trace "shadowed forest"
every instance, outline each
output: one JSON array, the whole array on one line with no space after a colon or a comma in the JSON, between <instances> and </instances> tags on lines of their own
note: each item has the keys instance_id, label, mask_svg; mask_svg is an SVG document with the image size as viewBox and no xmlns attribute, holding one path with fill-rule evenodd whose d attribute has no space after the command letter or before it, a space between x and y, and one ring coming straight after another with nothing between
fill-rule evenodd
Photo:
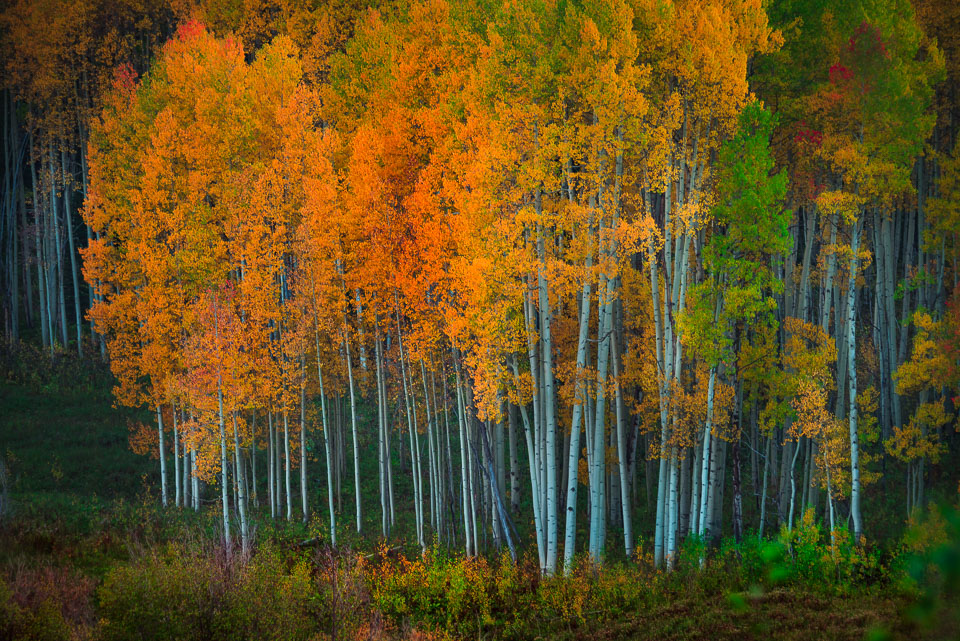
<instances>
[{"instance_id":1,"label":"shadowed forest","mask_svg":"<svg viewBox=\"0 0 960 641\"><path fill-rule=\"evenodd\" d=\"M960 92L960 6L948 0L329 0L11 0L0 9L2 183L0 234L0 639L960 639Z\"/></svg>"}]
</instances>

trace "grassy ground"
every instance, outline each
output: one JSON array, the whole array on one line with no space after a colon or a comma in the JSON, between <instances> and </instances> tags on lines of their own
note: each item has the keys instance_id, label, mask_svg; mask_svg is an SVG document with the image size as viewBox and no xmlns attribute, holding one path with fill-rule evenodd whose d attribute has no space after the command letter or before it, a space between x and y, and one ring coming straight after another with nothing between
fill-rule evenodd
<instances>
[{"instance_id":1,"label":"grassy ground","mask_svg":"<svg viewBox=\"0 0 960 641\"><path fill-rule=\"evenodd\" d=\"M3 409L3 416L0 420L0 445L8 467L10 490L20 501L51 495L114 498L120 497L131 498L144 489L144 482L154 486L158 479L155 463L131 452L127 438L127 421L137 418L137 413L113 408L109 397L84 390L45 391L8 383L0 383L0 405Z\"/></svg>"},{"instance_id":2,"label":"grassy ground","mask_svg":"<svg viewBox=\"0 0 960 641\"><path fill-rule=\"evenodd\" d=\"M218 519L212 508L200 514L157 507L157 461L134 455L128 446L128 422L150 417L113 406L104 372L77 372L69 382L46 375L9 375L0 383L0 456L6 464L8 505L0 523L0 571L11 607L0 606L0 640L24 634L26 612L41 612L43 603L57 603L67 627L47 638L108 638L100 618L109 606L103 581L115 581L118 573L179 544L217 556ZM925 629L905 616L913 600L891 585L835 592L797 584L759 588L742 583L723 584L723 574L696 573L650 582L663 592L631 600L596 577L583 579L593 605L573 620L539 614L557 599L550 590L564 590L530 577L530 585L492 609L474 629L468 619L452 619L446 633L431 620L430 610L390 610L396 602L409 603L419 598L417 581L399 582L388 590L378 590L373 569L356 574L358 604L368 621L355 625L355 635L429 638L456 637L466 629L475 638L651 639L934 639L960 638L954 619L940 612ZM275 523L261 513L256 517L258 542L278 556L281 572L277 585L288 583L299 564L307 567L318 602L330 603L331 596L319 556L296 548L296 542L324 527L325 509L311 525ZM367 532L380 532L375 469L364 470L363 492ZM313 638L322 638L337 619L321 606L296 615L317 617ZM345 492L340 520L348 533L353 519L353 496ZM395 469L398 503L409 495L409 474ZM346 543L364 556L375 542L345 535ZM480 591L496 601L499 578ZM440 596L445 599L454 579L442 577ZM391 570L399 575L412 570L401 564ZM21 628L10 627L16 607ZM621 577L641 576L626 569Z\"/></svg>"}]
</instances>

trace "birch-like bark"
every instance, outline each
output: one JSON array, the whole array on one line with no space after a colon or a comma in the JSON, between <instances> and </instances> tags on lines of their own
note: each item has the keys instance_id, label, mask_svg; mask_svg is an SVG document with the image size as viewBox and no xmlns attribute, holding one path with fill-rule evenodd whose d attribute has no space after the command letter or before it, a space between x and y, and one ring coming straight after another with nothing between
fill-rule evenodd
<instances>
[{"instance_id":1,"label":"birch-like bark","mask_svg":"<svg viewBox=\"0 0 960 641\"><path fill-rule=\"evenodd\" d=\"M168 495L165 452L164 431L161 405L158 403L156 407L158 426L159 456L160 460L161 492L162 503L163 507L167 507L168 501Z\"/></svg>"},{"instance_id":2,"label":"birch-like bark","mask_svg":"<svg viewBox=\"0 0 960 641\"><path fill-rule=\"evenodd\" d=\"M389 514L386 460L387 453L385 419L385 396L383 389L382 347L378 329L375 338L375 361L377 392L378 430L378 460L382 534L384 538L389 537ZM360 489L359 481L356 490L359 494Z\"/></svg>"},{"instance_id":3,"label":"birch-like bark","mask_svg":"<svg viewBox=\"0 0 960 641\"><path fill-rule=\"evenodd\" d=\"M362 513L360 483L360 472L358 438L358 433L356 413L356 406L355 389L349 340L346 335L346 318L344 318L344 334L343 339L346 358L350 398L350 405L355 484L355 504L356 526L358 534L362 532Z\"/></svg>"},{"instance_id":4,"label":"birch-like bark","mask_svg":"<svg viewBox=\"0 0 960 641\"><path fill-rule=\"evenodd\" d=\"M711 458L712 421L713 417L716 373L716 366L710 368L707 399L707 410L703 441L703 452L701 456L700 489L699 498L700 502L697 521L698 525L697 535L703 540L707 534L706 528L708 520L707 509L709 493L709 474Z\"/></svg>"},{"instance_id":5,"label":"birch-like bark","mask_svg":"<svg viewBox=\"0 0 960 641\"><path fill-rule=\"evenodd\" d=\"M321 412L323 424L323 432L326 464L328 504L329 514L331 545L335 548L337 544L336 533L336 518L334 506L334 491L330 436L331 436L327 410L327 404L323 381L319 350L319 339L317 334L317 364L318 378L321 401Z\"/></svg>"},{"instance_id":6,"label":"birch-like bark","mask_svg":"<svg viewBox=\"0 0 960 641\"><path fill-rule=\"evenodd\" d=\"M541 497L537 471L535 461L535 451L534 436L528 414L525 406L520 404L519 408L523 424L528 456L528 464L531 480L531 495L538 554L541 569L545 568L546 563L544 533L541 517L540 502ZM512 357L511 362L515 378L519 380L520 376L519 368L516 357Z\"/></svg>"},{"instance_id":7,"label":"birch-like bark","mask_svg":"<svg viewBox=\"0 0 960 641\"><path fill-rule=\"evenodd\" d=\"M307 477L307 471L306 467L307 463L306 414L305 406L306 400L306 378L305 363L301 360L301 368L302 374L300 402L300 480L302 519L303 523L307 523L309 516Z\"/></svg>"},{"instance_id":8,"label":"birch-like bark","mask_svg":"<svg viewBox=\"0 0 960 641\"><path fill-rule=\"evenodd\" d=\"M182 500L180 466L180 439L176 405L172 405L173 424L174 452L173 451L175 490L175 507L180 507Z\"/></svg>"},{"instance_id":9,"label":"birch-like bark","mask_svg":"<svg viewBox=\"0 0 960 641\"><path fill-rule=\"evenodd\" d=\"M419 449L417 434L418 429L415 409L412 405L411 392L408 385L407 370L405 363L403 339L400 327L399 311L397 317L398 345L400 352L401 375L407 420L411 453L411 472L412 476L415 524L418 542L422 550L426 549L423 529L423 511L420 464Z\"/></svg>"},{"instance_id":10,"label":"birch-like bark","mask_svg":"<svg viewBox=\"0 0 960 641\"><path fill-rule=\"evenodd\" d=\"M850 267L847 296L847 351L849 390L849 424L851 467L851 502L850 513L853 521L855 541L859 544L863 533L860 500L860 475L857 412L857 386L855 324L856 320L856 278L858 267L861 222L858 220L854 223L852 233Z\"/></svg>"},{"instance_id":11,"label":"birch-like bark","mask_svg":"<svg viewBox=\"0 0 960 641\"><path fill-rule=\"evenodd\" d=\"M292 502L291 479L291 465L290 446L289 429L288 410L284 407L283 414L284 454L285 492L286 520L292 521Z\"/></svg>"},{"instance_id":12,"label":"birch-like bark","mask_svg":"<svg viewBox=\"0 0 960 641\"><path fill-rule=\"evenodd\" d=\"M223 404L222 379L218 373L218 411L220 436L221 464L221 489L222 515L224 531L224 543L228 559L232 552L232 548L230 531L229 508L228 462Z\"/></svg>"},{"instance_id":13,"label":"birch-like bark","mask_svg":"<svg viewBox=\"0 0 960 641\"><path fill-rule=\"evenodd\" d=\"M510 480L511 510L514 515L518 515L520 511L520 471L519 467L516 418L517 409L513 404L508 402L508 444L510 463Z\"/></svg>"},{"instance_id":14,"label":"birch-like bark","mask_svg":"<svg viewBox=\"0 0 960 641\"><path fill-rule=\"evenodd\" d=\"M242 463L239 440L237 418L234 412L233 421L233 431L235 470L234 480L237 487L238 497L237 506L240 518L241 540L241 545L244 558L249 552L249 536L248 523L246 511L246 495L242 472Z\"/></svg>"},{"instance_id":15,"label":"birch-like bark","mask_svg":"<svg viewBox=\"0 0 960 641\"><path fill-rule=\"evenodd\" d=\"M43 252L44 245L42 236L43 226L41 222L41 208L38 202L38 196L40 192L35 163L33 159L34 149L33 134L30 133L30 145L31 153L30 166L33 191L32 202L34 213L35 246L40 314L41 336L44 348L48 347L52 341L48 328L48 318L47 299Z\"/></svg>"},{"instance_id":16,"label":"birch-like bark","mask_svg":"<svg viewBox=\"0 0 960 641\"><path fill-rule=\"evenodd\" d=\"M461 470L462 514L464 523L465 543L465 555L470 556L475 555L475 544L470 513L469 479L470 473L467 452L467 430L462 395L459 388L461 384L459 366L456 366L456 386L458 417L460 436Z\"/></svg>"},{"instance_id":17,"label":"birch-like bark","mask_svg":"<svg viewBox=\"0 0 960 641\"><path fill-rule=\"evenodd\" d=\"M587 398L584 371L586 364L590 318L592 252L588 249L581 292L576 367L575 399L572 414L570 443L568 455L568 469L564 554L564 571L568 574L572 571L575 552L579 460L581 451L580 436L585 405L589 402ZM511 430L511 461L515 464L515 438ZM587 234L592 234L588 224Z\"/></svg>"},{"instance_id":18,"label":"birch-like bark","mask_svg":"<svg viewBox=\"0 0 960 641\"><path fill-rule=\"evenodd\" d=\"M275 485L276 472L275 471L276 457L274 453L275 443L273 419L273 414L272 410L268 410L268 439L268 494L271 518L275 519L277 515L277 501L276 497L277 489Z\"/></svg>"},{"instance_id":19,"label":"birch-like bark","mask_svg":"<svg viewBox=\"0 0 960 641\"><path fill-rule=\"evenodd\" d=\"M79 281L73 227L71 219L71 200L72 188L67 179L67 155L65 150L61 150L61 162L64 208L64 219L67 232L74 299L74 304L78 355L82 357L83 353L82 344L82 327L81 300L79 292Z\"/></svg>"},{"instance_id":20,"label":"birch-like bark","mask_svg":"<svg viewBox=\"0 0 960 641\"><path fill-rule=\"evenodd\" d=\"M601 562L602 551L600 541L605 523L604 497L605 481L605 444L606 390L610 351L610 321L612 309L612 293L609 279L601 272L601 283L598 289L600 295L598 299L598 340L599 344L597 354L597 391L595 421L593 432L594 451L593 472L590 479L591 493L590 546L590 557L595 562Z\"/></svg>"},{"instance_id":21,"label":"birch-like bark","mask_svg":"<svg viewBox=\"0 0 960 641\"><path fill-rule=\"evenodd\" d=\"M634 552L633 541L632 514L632 505L630 489L630 480L628 468L628 450L625 423L625 411L620 382L619 347L616 332L610 332L613 334L612 355L615 384L616 424L616 433L621 499L622 522L625 554L628 559L632 558Z\"/></svg>"},{"instance_id":22,"label":"birch-like bark","mask_svg":"<svg viewBox=\"0 0 960 641\"><path fill-rule=\"evenodd\" d=\"M55 175L56 169L52 145L50 141L49 148L50 188L51 192L50 220L54 233L54 250L56 259L57 289L62 343L65 348L68 344L68 334L64 288L62 257L62 248L59 219L59 207L57 195L57 183Z\"/></svg>"},{"instance_id":23,"label":"birch-like bark","mask_svg":"<svg viewBox=\"0 0 960 641\"><path fill-rule=\"evenodd\" d=\"M542 227L538 235L538 252L539 256L538 281L541 330L540 334L543 369L543 399L545 410L544 422L546 449L544 460L546 467L546 494L547 558L546 571L548 575L553 575L556 571L558 551L557 475L555 399L553 361L553 346L551 329L552 321L552 308L549 303L548 285L545 271L546 267L546 257ZM536 199L536 207L539 214L541 209L540 194L538 189Z\"/></svg>"}]
</instances>

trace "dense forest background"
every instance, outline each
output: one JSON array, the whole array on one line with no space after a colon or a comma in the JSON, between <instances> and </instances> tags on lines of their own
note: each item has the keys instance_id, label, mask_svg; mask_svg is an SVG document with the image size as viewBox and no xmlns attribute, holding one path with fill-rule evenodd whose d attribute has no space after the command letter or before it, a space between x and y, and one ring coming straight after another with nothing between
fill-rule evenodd
<instances>
[{"instance_id":1,"label":"dense forest background","mask_svg":"<svg viewBox=\"0 0 960 641\"><path fill-rule=\"evenodd\" d=\"M153 558L146 571L189 572L176 563L272 566L270 544L327 552L314 576L264 574L266 584L344 575L368 586L380 612L421 621L411 593L429 581L406 566L375 579L345 562L342 549L371 550L388 567L393 554L418 555L448 593L454 571L495 593L513 566L573 599L558 608L581 623L590 618L572 593L604 593L602 572L669 593L689 580L748 585L787 567L793 579L827 583L834 596L874 585L888 599L911 557L947 544L960 482L956 400L960 384L960 187L958 142L960 6L948 1L573 0L349 2L38 0L8 3L1 12L3 192L0 216L4 402L4 512L21 513L11 542L25 544L24 505L42 502L16 480L36 475L12 447L35 440L55 449L81 431L100 440L55 474L56 486L109 497L121 484L135 489L164 541L173 522L218 548ZM102 611L120 613L126 568L99 587ZM476 628L504 632L488 605ZM476 631L450 614L436 629Z\"/></svg>"}]
</instances>

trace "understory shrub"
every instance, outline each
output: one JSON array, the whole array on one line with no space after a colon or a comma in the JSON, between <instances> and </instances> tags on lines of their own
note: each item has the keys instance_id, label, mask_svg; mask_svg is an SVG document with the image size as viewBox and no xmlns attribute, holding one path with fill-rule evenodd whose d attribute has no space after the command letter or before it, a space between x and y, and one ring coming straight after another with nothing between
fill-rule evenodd
<instances>
[{"instance_id":1,"label":"understory shrub","mask_svg":"<svg viewBox=\"0 0 960 641\"><path fill-rule=\"evenodd\" d=\"M119 566L108 573L99 591L101 627L103 641L134 639L151 640L282 639L286 640L309 639L323 622L320 616L322 595L317 592L311 576L311 566L304 557L285 558L274 549L262 549L246 563L226 560L222 550L206 551L170 544L129 564Z\"/></svg>"}]
</instances>

